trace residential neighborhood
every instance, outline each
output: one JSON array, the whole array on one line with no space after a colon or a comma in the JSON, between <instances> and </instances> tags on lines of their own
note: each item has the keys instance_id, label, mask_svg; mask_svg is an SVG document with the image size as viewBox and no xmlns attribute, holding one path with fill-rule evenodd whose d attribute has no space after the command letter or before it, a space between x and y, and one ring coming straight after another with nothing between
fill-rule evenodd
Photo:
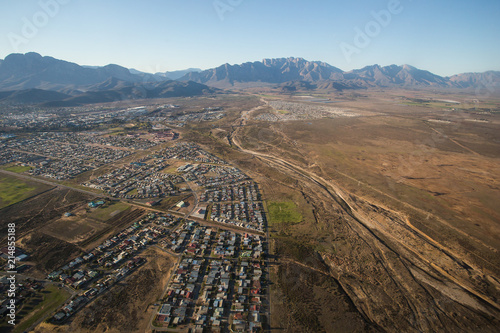
<instances>
[{"instance_id":1,"label":"residential neighborhood","mask_svg":"<svg viewBox=\"0 0 500 333\"><path fill-rule=\"evenodd\" d=\"M181 255L181 260L172 278L153 323L154 327L193 327L195 332L205 332L208 325L214 332L256 332L262 329L263 318L268 317L269 313L267 294L262 290L268 287L264 257L266 246L264 237L245 233L237 233L216 228L203 226L195 222L186 222L178 229L165 238L162 244L165 248Z\"/></svg>"},{"instance_id":2,"label":"residential neighborhood","mask_svg":"<svg viewBox=\"0 0 500 333\"><path fill-rule=\"evenodd\" d=\"M267 244L265 233L267 220L261 192L258 184L240 170L192 143L177 143L93 178L82 185L100 190L117 200L123 199L149 206L155 205L153 200L146 205L142 199L156 200L169 196L177 197L181 193L191 193L197 200L188 200L193 206L185 208L188 203L181 200L166 212L150 209L136 209L135 219L124 229L106 239L98 245L49 274L47 278L72 290L75 295L52 315L51 323L62 324L90 302L112 288L117 283L125 279L149 259L141 255L149 246L155 246L177 259L163 295L158 295L159 302L151 322L151 328L157 330L172 329L196 332L260 332L269 319ZM105 203L111 199L89 201L88 207L96 212L110 205ZM79 140L70 136L60 136L60 141ZM118 140L112 144L126 146L126 141ZM103 141L97 140L98 145L103 145Z\"/></svg>"},{"instance_id":3,"label":"residential neighborhood","mask_svg":"<svg viewBox=\"0 0 500 333\"><path fill-rule=\"evenodd\" d=\"M54 281L59 281L77 292L76 296L57 311L53 318L54 322L62 322L74 314L87 303L99 295L108 290L115 284L129 275L146 260L139 256L145 248L156 243L169 232L171 228L181 220L168 214L159 214L151 213L136 221L131 225L85 254L76 258L59 269L49 274L48 278Z\"/></svg>"}]
</instances>

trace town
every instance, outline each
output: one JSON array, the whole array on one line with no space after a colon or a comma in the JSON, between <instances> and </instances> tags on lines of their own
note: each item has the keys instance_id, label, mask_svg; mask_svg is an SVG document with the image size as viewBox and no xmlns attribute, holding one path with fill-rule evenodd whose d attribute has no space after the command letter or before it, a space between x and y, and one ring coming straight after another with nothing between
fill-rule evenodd
<instances>
[{"instance_id":1,"label":"town","mask_svg":"<svg viewBox=\"0 0 500 333\"><path fill-rule=\"evenodd\" d=\"M340 108L336 108L329 106L317 105L294 102L289 102L278 100L268 101L268 105L273 108L276 112L270 113L264 113L256 117L256 119L272 122L300 120L307 120L327 118L346 117L356 117L360 115L348 109Z\"/></svg>"},{"instance_id":2,"label":"town","mask_svg":"<svg viewBox=\"0 0 500 333\"><path fill-rule=\"evenodd\" d=\"M194 110L185 110L183 106L168 104L153 105L123 108L117 102L117 105L105 107L89 106L81 106L62 108L44 107L25 105L7 105L8 113L0 111L0 118L4 127L26 130L44 131L69 129L74 130L97 130L115 125L122 125L132 121L144 122L165 123L171 126L182 127L188 122L209 122L222 119L227 115L222 107L211 107Z\"/></svg>"},{"instance_id":3,"label":"town","mask_svg":"<svg viewBox=\"0 0 500 333\"><path fill-rule=\"evenodd\" d=\"M196 332L204 332L207 325L212 328L212 332L223 331L254 332L262 329L262 316L269 317L269 307L266 289L268 288L265 257L266 245L264 237L245 233L239 233L201 225L192 221L184 224L162 241L165 248L182 255L178 266L172 277L152 326L167 327L177 327L194 326Z\"/></svg>"},{"instance_id":4,"label":"town","mask_svg":"<svg viewBox=\"0 0 500 333\"><path fill-rule=\"evenodd\" d=\"M93 249L49 274L47 278L63 285L73 291L73 297L60 308L52 317L52 322L58 324L63 323L95 298L109 290L117 283L131 274L145 262L141 255L142 251L149 246L159 246L179 259L175 269L151 325L154 327L193 328L195 332L205 332L208 326L212 327L211 331L227 332L231 331L246 332L256 332L261 330L265 318L269 318L269 306L267 293L268 283L266 258L267 244L264 236L242 231L225 230L219 227L207 226L193 220L186 220L167 213L151 212L141 217L126 228ZM91 202L88 206L98 209L103 202Z\"/></svg>"},{"instance_id":5,"label":"town","mask_svg":"<svg viewBox=\"0 0 500 333\"><path fill-rule=\"evenodd\" d=\"M49 274L48 278L55 281L59 281L75 291L80 291L53 316L54 322L61 322L71 316L87 303L110 288L116 283L130 274L143 263L144 259L138 256L144 248L157 242L159 238L165 235L170 230L166 227L178 224L180 220L167 214L150 214L138 220L128 227L82 256L76 258L59 269Z\"/></svg>"},{"instance_id":6,"label":"town","mask_svg":"<svg viewBox=\"0 0 500 333\"><path fill-rule=\"evenodd\" d=\"M267 219L259 185L243 172L195 144L187 142L178 142L92 178L81 184L91 189L103 191L109 197L88 202L87 209L90 214L97 214L119 200L140 204L146 208L135 208L127 216L128 226L49 274L46 279L59 284L71 292L72 297L53 313L50 321L58 326L65 323L88 304L111 289L139 269L148 260L141 254L150 246L158 247L177 260L163 295L158 295L159 302L151 323L152 329L176 329L197 332L257 332L262 330L270 315L268 292L269 284L267 257L268 247L265 235ZM137 139L130 141L126 138L100 137L85 137L70 133L43 133L30 139L10 140L6 144L11 151L18 152L21 147L40 155L60 158L62 153L54 147L58 144L73 148L78 157L84 156L86 149L101 149L132 154L136 150L155 148L153 142ZM183 197L188 198L170 207L167 211L146 209L167 197ZM30 174L40 174L41 166L36 166L26 172ZM75 176L67 171L66 178ZM73 212L66 212L65 216L71 217ZM189 204L189 209L179 210ZM72 159L60 159L68 162Z\"/></svg>"}]
</instances>

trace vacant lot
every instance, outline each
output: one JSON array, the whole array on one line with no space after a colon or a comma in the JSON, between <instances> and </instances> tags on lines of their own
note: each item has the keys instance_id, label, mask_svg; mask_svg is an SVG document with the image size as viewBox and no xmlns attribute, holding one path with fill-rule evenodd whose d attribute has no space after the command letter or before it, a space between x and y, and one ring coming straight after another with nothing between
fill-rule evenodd
<instances>
[{"instance_id":1,"label":"vacant lot","mask_svg":"<svg viewBox=\"0 0 500 333\"><path fill-rule=\"evenodd\" d=\"M4 170L18 173L22 173L32 169L32 168L28 166L15 165L11 165L9 166L3 167Z\"/></svg>"},{"instance_id":2,"label":"vacant lot","mask_svg":"<svg viewBox=\"0 0 500 333\"><path fill-rule=\"evenodd\" d=\"M465 116L474 117L470 113L450 112L444 114L441 108L411 108L374 98L370 111L375 114L368 117L327 119L306 122L266 123L248 127L242 131L245 147L292 161L325 178L332 180L356 195L373 199L407 214L418 229L468 256L472 254L470 260L481 266L498 271L499 262L496 252L500 250L499 237L500 206L496 204L500 199L499 145L500 139L500 116L491 114L489 123L474 123L462 121ZM445 117L451 124L432 123L425 120ZM370 106L357 101L356 106L367 110Z\"/></svg>"},{"instance_id":3,"label":"vacant lot","mask_svg":"<svg viewBox=\"0 0 500 333\"><path fill-rule=\"evenodd\" d=\"M260 173L265 195L278 203L303 196L298 211L313 210L298 224L271 223L271 236L275 242L272 247L280 263L292 260L301 267L315 271L318 253L329 268L328 275L333 276L362 317L388 331L406 331L412 329L423 331L453 330L459 328L471 331L493 332L498 322L498 295L500 236L500 195L500 116L494 113L487 114L488 122L468 121L476 117L473 108L449 110L435 103L423 106L403 105L400 97L389 93L365 92L335 105L361 113L362 117L282 122L250 122L234 132L242 147L254 151L253 159L242 160L239 165L253 173ZM306 288L306 271L293 278L293 269L283 266L274 275L279 290L289 303L276 304L275 319L282 322L276 326L292 331L297 327L302 331L330 331L335 329L322 325L320 312L313 305L323 294L314 295L314 288L301 292L300 296L286 297L292 287L278 281L284 277L299 281L297 291ZM474 97L439 95L441 99L462 99ZM309 316L300 316L305 308L312 309ZM357 326L346 330L365 330L369 327ZM337 310L347 315L349 309ZM279 186L288 188L287 194Z\"/></svg>"},{"instance_id":4,"label":"vacant lot","mask_svg":"<svg viewBox=\"0 0 500 333\"><path fill-rule=\"evenodd\" d=\"M45 233L52 236L71 243L76 244L83 241L104 230L107 226L106 224L93 220L94 219L83 218L79 216L73 216L71 217L64 217L53 222L46 226L43 231Z\"/></svg>"},{"instance_id":5,"label":"vacant lot","mask_svg":"<svg viewBox=\"0 0 500 333\"><path fill-rule=\"evenodd\" d=\"M20 242L21 247L30 254L30 261L35 263L35 268L37 272L43 274L40 276L44 277L49 273L59 268L68 262L80 255L83 252L75 245L40 232L33 232L21 239Z\"/></svg>"},{"instance_id":6,"label":"vacant lot","mask_svg":"<svg viewBox=\"0 0 500 333\"><path fill-rule=\"evenodd\" d=\"M364 319L362 314L358 311L337 281L326 273L306 268L292 262L285 262L274 268L273 273L279 288L272 296L279 305L274 308L275 322L272 324L281 326L284 332L377 332L376 327Z\"/></svg>"},{"instance_id":7,"label":"vacant lot","mask_svg":"<svg viewBox=\"0 0 500 333\"><path fill-rule=\"evenodd\" d=\"M35 197L11 205L0 210L0 228L1 242L7 234L6 228L8 223L16 223L16 233L18 239L22 236L33 230L45 226L48 222L60 217L66 212L71 211L81 206L90 201L92 197L81 193L66 189L55 188L55 189L45 192Z\"/></svg>"},{"instance_id":8,"label":"vacant lot","mask_svg":"<svg viewBox=\"0 0 500 333\"><path fill-rule=\"evenodd\" d=\"M52 313L68 299L69 293L63 289L51 285L38 292L34 298L27 300L26 305L21 308L17 315L22 317L12 332L17 333L23 332L43 317Z\"/></svg>"}]
</instances>

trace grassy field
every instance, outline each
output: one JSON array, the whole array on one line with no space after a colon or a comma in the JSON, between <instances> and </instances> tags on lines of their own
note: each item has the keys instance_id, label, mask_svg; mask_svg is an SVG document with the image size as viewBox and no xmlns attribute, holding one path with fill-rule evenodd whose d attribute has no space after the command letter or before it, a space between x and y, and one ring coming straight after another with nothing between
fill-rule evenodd
<instances>
[{"instance_id":1,"label":"grassy field","mask_svg":"<svg viewBox=\"0 0 500 333\"><path fill-rule=\"evenodd\" d=\"M14 165L10 165L3 168L4 170L19 173L23 173L27 171L32 169L31 167L27 166Z\"/></svg>"},{"instance_id":2,"label":"grassy field","mask_svg":"<svg viewBox=\"0 0 500 333\"><path fill-rule=\"evenodd\" d=\"M303 219L303 217L297 209L299 208L292 201L288 201L286 202L268 202L267 205L269 211L270 219L270 224L285 223L300 223Z\"/></svg>"},{"instance_id":3,"label":"grassy field","mask_svg":"<svg viewBox=\"0 0 500 333\"><path fill-rule=\"evenodd\" d=\"M89 215L89 217L93 218L100 221L105 221L109 219L115 215L129 208L130 206L124 203L120 202L116 203L114 203L106 207L101 208L97 208L92 212Z\"/></svg>"},{"instance_id":4,"label":"grassy field","mask_svg":"<svg viewBox=\"0 0 500 333\"><path fill-rule=\"evenodd\" d=\"M23 332L40 319L54 311L61 305L66 301L69 295L64 289L60 289L55 286L49 286L43 290L41 298L43 299L39 304L34 305L32 309L21 309L20 314L26 311L26 315L20 323L16 325L14 330L12 332L16 333L19 332ZM25 307L31 307L30 301Z\"/></svg>"},{"instance_id":5,"label":"grassy field","mask_svg":"<svg viewBox=\"0 0 500 333\"><path fill-rule=\"evenodd\" d=\"M33 185L30 185L23 181L11 177L0 175L0 208L2 208L18 202L28 198L33 195L37 192L37 187Z\"/></svg>"}]
</instances>

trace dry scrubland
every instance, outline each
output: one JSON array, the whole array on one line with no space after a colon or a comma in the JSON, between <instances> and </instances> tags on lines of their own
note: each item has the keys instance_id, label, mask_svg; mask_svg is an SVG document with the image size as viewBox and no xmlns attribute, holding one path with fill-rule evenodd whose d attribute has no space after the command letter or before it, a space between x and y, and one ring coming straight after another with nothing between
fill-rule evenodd
<instances>
[{"instance_id":1,"label":"dry scrubland","mask_svg":"<svg viewBox=\"0 0 500 333\"><path fill-rule=\"evenodd\" d=\"M352 327L353 331L374 330L403 331L496 331L499 324L500 268L500 209L498 204L500 197L500 103L496 100L473 102L474 96L435 95L425 92L368 92L349 96L336 96L343 101L333 106L351 109L362 115L358 117L282 122L268 122L249 120L244 127L237 130L234 137L243 148L254 153L254 158L242 164L263 164L270 168L262 171L264 191L275 200L292 200L302 209L304 218L303 222L270 227L278 262L274 277L278 288L276 297L285 307L276 306L274 325L293 332L296 325L302 325L304 331L334 331L331 325L354 322L332 316L338 311L358 313L365 326ZM302 275L294 277L290 271L290 260L324 272L323 276L339 284L341 293L349 300L343 307L331 307L331 322L321 320L329 305L314 306L329 289ZM306 304L315 310L304 315L300 307ZM458 100L461 104L444 102L437 99ZM290 279L301 288L289 288ZM322 290L315 297L312 290ZM258 173L259 168L253 165L251 169ZM280 192L277 181L283 188Z\"/></svg>"}]
</instances>

